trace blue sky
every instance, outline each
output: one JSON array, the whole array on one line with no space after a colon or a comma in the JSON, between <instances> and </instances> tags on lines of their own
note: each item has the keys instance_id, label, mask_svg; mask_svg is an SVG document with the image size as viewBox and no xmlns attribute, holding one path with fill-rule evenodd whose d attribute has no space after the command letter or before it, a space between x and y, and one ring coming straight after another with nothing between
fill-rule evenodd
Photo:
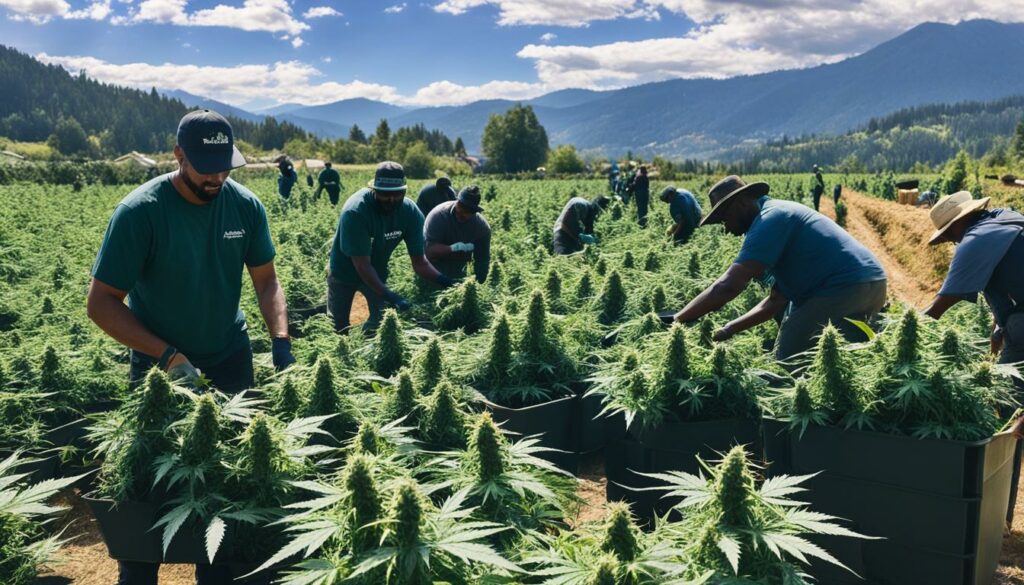
<instances>
[{"instance_id":1,"label":"blue sky","mask_svg":"<svg viewBox=\"0 0 1024 585\"><path fill-rule=\"evenodd\" d=\"M117 84L182 90L252 109L290 102L317 104L360 96L410 106L450 105L491 98L523 99L570 87L607 89L678 77L726 77L832 62L857 54L926 20L952 23L973 17L1016 22L1024 12L1024 0L917 0L914 4L884 0L427 0L410 2L335 0L0 0L0 42L47 61Z\"/></svg>"}]
</instances>

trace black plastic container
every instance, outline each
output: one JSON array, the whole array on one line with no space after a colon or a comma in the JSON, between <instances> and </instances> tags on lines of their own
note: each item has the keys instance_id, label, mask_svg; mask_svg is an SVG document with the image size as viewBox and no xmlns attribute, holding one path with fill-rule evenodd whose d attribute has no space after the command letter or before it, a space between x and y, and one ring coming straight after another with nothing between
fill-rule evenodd
<instances>
[{"instance_id":1,"label":"black plastic container","mask_svg":"<svg viewBox=\"0 0 1024 585\"><path fill-rule=\"evenodd\" d=\"M863 578L879 585L984 585L991 583L998 563L1009 497L1015 439L1006 433L978 442L917 439L887 434L827 427L808 427L802 437L785 423L765 420L765 452L772 474L806 474L822 472L806 484L810 491L800 496L816 511L847 518L853 530L883 539L859 541L860 551L836 551L836 557L848 565L863 562ZM850 575L843 576L816 566L811 572L827 583L862 582Z\"/></svg>"},{"instance_id":2,"label":"black plastic container","mask_svg":"<svg viewBox=\"0 0 1024 585\"><path fill-rule=\"evenodd\" d=\"M662 497L662 492L636 490L658 485L657 481L634 473L660 473L668 471L681 471L696 474L700 469L698 456L706 461L717 460L734 445L749 445L753 452L759 452L760 430L758 421L742 419L723 419L703 422L666 422L655 428L639 432L630 431L626 437L609 446L606 461L607 482L606 493L608 499L628 502L636 515L646 522L669 511L676 501Z\"/></svg>"},{"instance_id":3,"label":"black plastic container","mask_svg":"<svg viewBox=\"0 0 1024 585\"><path fill-rule=\"evenodd\" d=\"M574 474L578 464L579 429L580 417L579 396L573 395L556 399L537 405L520 408L509 408L485 400L483 404L487 410L491 412L494 421L504 429L513 433L516 439L540 434L540 445L560 451L541 454L543 458Z\"/></svg>"}]
</instances>

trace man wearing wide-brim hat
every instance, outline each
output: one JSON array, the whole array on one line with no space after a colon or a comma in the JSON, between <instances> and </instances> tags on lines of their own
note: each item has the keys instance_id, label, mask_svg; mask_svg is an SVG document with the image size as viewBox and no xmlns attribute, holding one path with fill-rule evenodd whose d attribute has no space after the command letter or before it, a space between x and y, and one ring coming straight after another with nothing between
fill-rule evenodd
<instances>
[{"instance_id":1,"label":"man wearing wide-brim hat","mask_svg":"<svg viewBox=\"0 0 1024 585\"><path fill-rule=\"evenodd\" d=\"M975 199L965 190L939 199L930 212L930 218L936 229L929 241L930 246L952 241L956 246L949 271L937 296L925 312L933 318L940 318L950 307L963 300L975 302L979 293L983 294L992 311L994 319L991 335L992 353L999 353L999 363L1010 364L1024 361L1024 244L1024 215L1008 209L986 210L990 198ZM1020 469L1021 447L1018 443L1015 462L1009 511L1007 521L1012 520ZM1013 432L1020 437L1024 419L1018 419Z\"/></svg>"},{"instance_id":2,"label":"man wearing wide-brim hat","mask_svg":"<svg viewBox=\"0 0 1024 585\"><path fill-rule=\"evenodd\" d=\"M412 306L405 298L387 287L389 259L399 243L404 241L414 270L418 276L443 288L454 285L454 281L441 273L426 259L423 232L424 218L415 203L405 197L407 186L403 167L398 162L386 161L378 165L374 178L367 186L350 196L343 207L330 252L327 299L327 308L337 331L347 331L350 325L351 306L356 292L361 292L367 301L369 316L363 327L365 331L373 331L379 325L385 308L390 304L402 312Z\"/></svg>"},{"instance_id":3,"label":"man wearing wide-brim hat","mask_svg":"<svg viewBox=\"0 0 1024 585\"><path fill-rule=\"evenodd\" d=\"M739 176L728 176L712 187L709 194L712 209L699 225L722 223L729 234L746 235L739 255L726 272L675 316L677 322L691 322L721 308L735 298L756 278L766 283L773 282L769 296L747 313L722 327L714 336L716 341L725 341L740 332L772 319L792 303L789 313L781 325L777 340L776 355L782 362L813 347L815 339L830 321L852 340L863 334L846 319L868 320L876 315L886 301L886 276L879 262L871 252L831 220L801 204L768 198L769 185L763 182L745 183Z\"/></svg>"}]
</instances>

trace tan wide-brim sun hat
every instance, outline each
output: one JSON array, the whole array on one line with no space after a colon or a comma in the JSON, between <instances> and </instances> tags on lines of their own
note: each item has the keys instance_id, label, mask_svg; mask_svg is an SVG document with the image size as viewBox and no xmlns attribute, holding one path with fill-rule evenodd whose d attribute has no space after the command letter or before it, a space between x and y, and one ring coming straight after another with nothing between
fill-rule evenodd
<instances>
[{"instance_id":1,"label":"tan wide-brim sun hat","mask_svg":"<svg viewBox=\"0 0 1024 585\"><path fill-rule=\"evenodd\" d=\"M721 214L726 203L736 196L742 194L748 194L758 198L768 194L770 188L768 184L763 182L745 183L739 176L730 175L718 182L709 190L708 197L713 207L710 211L701 221L699 226L721 223Z\"/></svg>"},{"instance_id":2,"label":"tan wide-brim sun hat","mask_svg":"<svg viewBox=\"0 0 1024 585\"><path fill-rule=\"evenodd\" d=\"M927 244L932 245L940 243L945 233L955 222L976 211L985 208L991 199L987 197L975 200L969 191L959 191L959 192L943 197L932 207L929 216L936 229Z\"/></svg>"}]
</instances>

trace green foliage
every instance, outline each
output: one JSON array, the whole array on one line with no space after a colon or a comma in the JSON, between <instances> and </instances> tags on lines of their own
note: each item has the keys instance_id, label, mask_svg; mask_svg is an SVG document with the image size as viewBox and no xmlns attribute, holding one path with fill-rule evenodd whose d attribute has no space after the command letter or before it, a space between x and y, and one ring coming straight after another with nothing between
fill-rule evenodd
<instances>
[{"instance_id":1,"label":"green foliage","mask_svg":"<svg viewBox=\"0 0 1024 585\"><path fill-rule=\"evenodd\" d=\"M618 320L622 315L626 306L626 293L620 275L617 271L613 270L606 279L600 295L600 310L599 319L602 324L610 324Z\"/></svg>"},{"instance_id":2,"label":"green foliage","mask_svg":"<svg viewBox=\"0 0 1024 585\"><path fill-rule=\"evenodd\" d=\"M438 302L439 310L434 317L434 321L439 329L447 331L461 329L468 334L474 334L486 327L488 318L481 299L478 285L474 279L467 279L460 286L456 287L442 295ZM492 270L490 278L495 276ZM500 270L498 276L500 282ZM496 284L492 279L492 284Z\"/></svg>"},{"instance_id":3,"label":"green foliage","mask_svg":"<svg viewBox=\"0 0 1024 585\"><path fill-rule=\"evenodd\" d=\"M407 358L407 350L404 343L397 313L394 309L388 309L385 313L377 331L375 344L376 352L374 367L375 371L383 377L392 377L400 368L404 366Z\"/></svg>"},{"instance_id":4,"label":"green foliage","mask_svg":"<svg viewBox=\"0 0 1024 585\"><path fill-rule=\"evenodd\" d=\"M619 502L610 504L607 517L605 533L601 546L602 550L613 554L618 561L625 563L633 561L640 553L637 535L638 529L633 521L628 504Z\"/></svg>"},{"instance_id":5,"label":"green foliage","mask_svg":"<svg viewBox=\"0 0 1024 585\"><path fill-rule=\"evenodd\" d=\"M433 337L419 356L414 360L415 386L422 395L432 392L438 381L444 376L445 369L439 337Z\"/></svg>"},{"instance_id":6,"label":"green foliage","mask_svg":"<svg viewBox=\"0 0 1024 585\"><path fill-rule=\"evenodd\" d=\"M469 445L470 455L476 463L476 470L480 481L485 482L493 481L500 477L505 471L505 464L502 451L503 439L489 412L485 412L478 416L471 430L471 436Z\"/></svg>"},{"instance_id":7,"label":"green foliage","mask_svg":"<svg viewBox=\"0 0 1024 585\"><path fill-rule=\"evenodd\" d=\"M464 447L466 440L466 434L464 416L457 402L455 387L447 380L442 380L435 388L433 394L429 397L421 423L421 429L425 439L430 443L439 447L452 448Z\"/></svg>"},{"instance_id":8,"label":"green foliage","mask_svg":"<svg viewBox=\"0 0 1024 585\"><path fill-rule=\"evenodd\" d=\"M279 416L284 420L289 420L297 417L303 408L303 400L295 384L292 376L287 376L279 387L276 393L273 397L274 409L274 413Z\"/></svg>"},{"instance_id":9,"label":"green foliage","mask_svg":"<svg viewBox=\"0 0 1024 585\"><path fill-rule=\"evenodd\" d=\"M321 358L316 362L314 381L304 413L305 417L332 416L321 427L336 440L343 440L356 431L356 422L347 405L341 398L335 381L333 367L330 360L326 358Z\"/></svg>"},{"instance_id":10,"label":"green foliage","mask_svg":"<svg viewBox=\"0 0 1024 585\"><path fill-rule=\"evenodd\" d=\"M511 328L506 314L500 314L493 330L486 360L486 379L499 383L508 377L512 366L512 351Z\"/></svg>"},{"instance_id":11,"label":"green foliage","mask_svg":"<svg viewBox=\"0 0 1024 585\"><path fill-rule=\"evenodd\" d=\"M968 168L970 164L970 156L966 150L960 150L957 154L947 165L945 172L945 193L951 194L959 191L965 188L968 175Z\"/></svg>"},{"instance_id":12,"label":"green foliage","mask_svg":"<svg viewBox=\"0 0 1024 585\"><path fill-rule=\"evenodd\" d=\"M560 174L577 174L585 171L585 163L577 153L575 146L571 145L560 145L550 151L547 158L546 168L549 173Z\"/></svg>"},{"instance_id":13,"label":"green foliage","mask_svg":"<svg viewBox=\"0 0 1024 585\"><path fill-rule=\"evenodd\" d=\"M546 131L540 124L531 106L516 105L503 114L492 114L483 130L482 147L489 164L496 172L516 173L524 171L531 171L544 164L548 150L548 139Z\"/></svg>"}]
</instances>

